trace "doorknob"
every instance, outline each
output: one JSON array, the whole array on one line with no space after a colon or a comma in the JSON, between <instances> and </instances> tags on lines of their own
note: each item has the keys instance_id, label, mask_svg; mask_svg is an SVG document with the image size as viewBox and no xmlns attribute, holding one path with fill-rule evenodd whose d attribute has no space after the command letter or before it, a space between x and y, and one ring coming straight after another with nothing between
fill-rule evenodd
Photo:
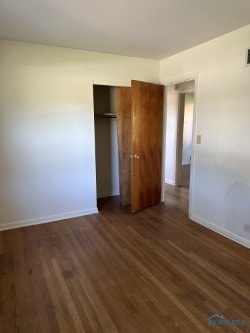
<instances>
[{"instance_id":1,"label":"doorknob","mask_svg":"<svg viewBox=\"0 0 250 333\"><path fill-rule=\"evenodd\" d=\"M135 154L136 155L131 155L131 159L138 160L140 159L140 156Z\"/></svg>"}]
</instances>

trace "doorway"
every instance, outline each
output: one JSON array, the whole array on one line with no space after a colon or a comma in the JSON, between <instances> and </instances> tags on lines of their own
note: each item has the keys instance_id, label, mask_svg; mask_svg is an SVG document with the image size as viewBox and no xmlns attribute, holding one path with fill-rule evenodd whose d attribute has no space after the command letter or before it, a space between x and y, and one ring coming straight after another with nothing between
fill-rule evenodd
<instances>
[{"instance_id":1,"label":"doorway","mask_svg":"<svg viewBox=\"0 0 250 333\"><path fill-rule=\"evenodd\" d=\"M94 99L96 154L96 160L97 198L112 196L121 194L121 204L126 205L131 205L131 210L133 213L158 203L161 201L161 176L162 154L162 126L164 87L158 84L133 80L131 82L131 88L103 86L94 85Z\"/></svg>"},{"instance_id":2,"label":"doorway","mask_svg":"<svg viewBox=\"0 0 250 333\"><path fill-rule=\"evenodd\" d=\"M165 165L164 169L165 175L164 180L165 184L164 189L164 201L168 206L171 202L171 196L175 195L175 197L180 198L180 201L177 208L184 209L188 215L190 206L192 186L191 180L193 156L193 138L195 115L195 78L170 84L167 87L167 102L165 106L166 119L165 146Z\"/></svg>"},{"instance_id":3,"label":"doorway","mask_svg":"<svg viewBox=\"0 0 250 333\"><path fill-rule=\"evenodd\" d=\"M194 98L194 92L179 93L179 108L178 113L177 136L177 142L176 165L176 186L182 187L189 188L190 184L190 173L192 154L193 127Z\"/></svg>"},{"instance_id":4,"label":"doorway","mask_svg":"<svg viewBox=\"0 0 250 333\"><path fill-rule=\"evenodd\" d=\"M115 196L120 194L119 187L119 172L117 132L116 99L116 87L101 85L93 85L94 109L95 131L95 143L96 167L97 199L105 197Z\"/></svg>"}]
</instances>

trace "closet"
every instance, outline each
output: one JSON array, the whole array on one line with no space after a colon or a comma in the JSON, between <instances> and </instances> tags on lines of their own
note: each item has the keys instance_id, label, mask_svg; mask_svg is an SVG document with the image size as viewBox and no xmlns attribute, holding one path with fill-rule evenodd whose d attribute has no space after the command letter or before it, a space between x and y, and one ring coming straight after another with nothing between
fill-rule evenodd
<instances>
[{"instance_id":1,"label":"closet","mask_svg":"<svg viewBox=\"0 0 250 333\"><path fill-rule=\"evenodd\" d=\"M117 136L116 100L116 89L117 88L103 85L94 85L94 108L95 130L95 142L96 164L97 198L113 196L120 194L119 185L118 149Z\"/></svg>"},{"instance_id":2,"label":"closet","mask_svg":"<svg viewBox=\"0 0 250 333\"><path fill-rule=\"evenodd\" d=\"M132 80L131 87L114 87L94 85L94 101L95 123L96 147L97 191L99 197L116 195L120 194L122 205L131 205L131 211L135 212L160 202L161 198L162 142L163 112L163 86L156 84Z\"/></svg>"}]
</instances>

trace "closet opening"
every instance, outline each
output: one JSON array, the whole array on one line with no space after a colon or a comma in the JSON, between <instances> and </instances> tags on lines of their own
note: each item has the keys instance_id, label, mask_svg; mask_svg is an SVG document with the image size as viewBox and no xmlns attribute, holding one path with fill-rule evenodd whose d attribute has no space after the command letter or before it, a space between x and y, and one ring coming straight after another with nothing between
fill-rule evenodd
<instances>
[{"instance_id":1,"label":"closet opening","mask_svg":"<svg viewBox=\"0 0 250 333\"><path fill-rule=\"evenodd\" d=\"M98 209L100 209L99 200L97 199L115 196L119 196L120 192L119 187L119 170L118 147L117 126L116 103L116 87L112 86L98 85L93 85L94 109L95 131L95 143L96 165L97 202Z\"/></svg>"},{"instance_id":2,"label":"closet opening","mask_svg":"<svg viewBox=\"0 0 250 333\"><path fill-rule=\"evenodd\" d=\"M111 86L94 84L93 88L95 125L96 180L97 182L97 199L119 196L113 200L97 200L97 205L99 210L103 207L102 202L115 202L124 206L130 206L126 210L136 212L160 202L161 198L161 171L162 137L163 94L164 90L162 85L139 81L131 80L131 87L127 86Z\"/></svg>"}]
</instances>

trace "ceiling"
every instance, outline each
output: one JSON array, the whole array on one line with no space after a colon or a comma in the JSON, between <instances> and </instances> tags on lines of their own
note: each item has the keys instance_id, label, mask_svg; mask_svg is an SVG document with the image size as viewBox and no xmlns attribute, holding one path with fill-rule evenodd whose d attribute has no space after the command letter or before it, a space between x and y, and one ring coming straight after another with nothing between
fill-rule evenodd
<instances>
[{"instance_id":1,"label":"ceiling","mask_svg":"<svg viewBox=\"0 0 250 333\"><path fill-rule=\"evenodd\" d=\"M0 38L21 41L38 43L87 50L153 59L161 59L179 52L241 27L250 23L250 0L244 0L0 0Z\"/></svg>"}]
</instances>

